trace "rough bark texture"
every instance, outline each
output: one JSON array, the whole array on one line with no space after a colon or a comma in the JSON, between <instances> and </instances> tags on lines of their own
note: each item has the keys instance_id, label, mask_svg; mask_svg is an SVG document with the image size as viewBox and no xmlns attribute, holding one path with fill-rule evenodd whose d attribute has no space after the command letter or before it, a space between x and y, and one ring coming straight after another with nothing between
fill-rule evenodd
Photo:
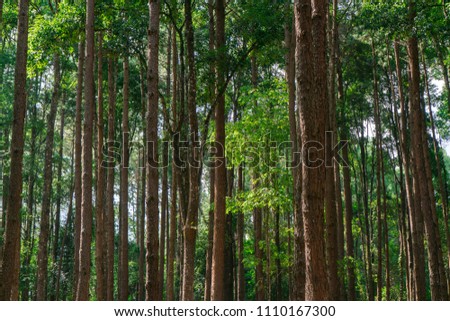
<instances>
[{"instance_id":1,"label":"rough bark texture","mask_svg":"<svg viewBox=\"0 0 450 321\"><path fill-rule=\"evenodd\" d=\"M83 167L82 180L82 195L81 218L80 258L80 274L78 282L77 297L77 301L87 301L89 298L89 292L90 270L91 258L90 253L92 237L93 205L92 207L92 186L93 176L92 165L93 155L92 151L93 143L93 124L95 108L94 79L94 41L94 0L87 0L86 7L86 57L85 80L85 101L84 124L83 135L82 158Z\"/></svg>"},{"instance_id":2,"label":"rough bark texture","mask_svg":"<svg viewBox=\"0 0 450 321\"><path fill-rule=\"evenodd\" d=\"M194 55L194 32L192 22L192 8L191 0L185 0L186 34L188 71L188 98L187 102L190 130L189 172L189 198L187 216L184 221L183 231L184 233L184 244L183 295L182 300L194 300L194 289L195 247L197 235L199 200L199 183L200 185L199 173L200 165L199 160L200 152L197 115L196 108L196 79Z\"/></svg>"},{"instance_id":3,"label":"rough bark texture","mask_svg":"<svg viewBox=\"0 0 450 321\"><path fill-rule=\"evenodd\" d=\"M301 136L303 147L308 147L306 143L314 141L325 143L325 129L327 112L326 63L325 47L326 1L318 0L314 1L302 0L296 0L295 5L296 33L297 48L296 53L296 74L298 86L297 96L300 110ZM324 189L325 173L323 164L317 164L317 160L324 159L317 146L310 148L304 155L302 170L302 209L304 225L294 227L300 230L304 227L306 269L305 300L328 300L328 287L326 261L324 250L324 219L323 215L324 207Z\"/></svg>"},{"instance_id":4,"label":"rough bark texture","mask_svg":"<svg viewBox=\"0 0 450 321\"><path fill-rule=\"evenodd\" d=\"M2 263L2 272L0 286L0 300L4 301L9 300L18 300L19 271L20 259L20 232L21 226L20 211L22 203L21 197L22 189L22 175L24 143L24 121L26 112L27 100L26 90L28 39L28 16L29 0L19 0L16 61L14 84L14 94L12 135L10 152L11 158L9 192L7 204L5 235L4 240L4 249Z\"/></svg>"},{"instance_id":5,"label":"rough bark texture","mask_svg":"<svg viewBox=\"0 0 450 321\"><path fill-rule=\"evenodd\" d=\"M223 91L225 84L225 58L223 52L225 44L225 4L224 0L216 0L215 12L216 14L216 47L219 51L219 63L217 67L217 89L219 94L215 108L216 132L216 143L217 151L215 155L216 162L215 177L215 196L214 219L214 229L211 284L211 300L223 300L223 294L224 255L225 247L226 204L225 202L226 190L226 179L225 150L225 97Z\"/></svg>"},{"instance_id":6,"label":"rough bark texture","mask_svg":"<svg viewBox=\"0 0 450 321\"><path fill-rule=\"evenodd\" d=\"M147 73L148 101L146 120L147 126L146 133L148 149L147 162L146 203L147 229L147 252L146 256L147 266L146 274L147 278L146 289L146 299L155 301L160 299L160 286L157 278L159 266L159 241L158 236L159 222L158 199L158 168L156 163L158 159L158 110L159 94L158 90L159 78L158 70L159 62L158 54L159 50L160 0L149 0L149 8L150 22L148 34L148 69Z\"/></svg>"}]
</instances>

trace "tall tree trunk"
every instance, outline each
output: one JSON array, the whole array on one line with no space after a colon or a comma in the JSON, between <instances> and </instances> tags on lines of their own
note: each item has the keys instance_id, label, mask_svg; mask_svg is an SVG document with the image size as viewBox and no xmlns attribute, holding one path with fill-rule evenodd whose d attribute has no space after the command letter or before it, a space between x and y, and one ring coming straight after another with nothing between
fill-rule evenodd
<instances>
[{"instance_id":1,"label":"tall tree trunk","mask_svg":"<svg viewBox=\"0 0 450 321\"><path fill-rule=\"evenodd\" d=\"M214 219L213 254L212 261L211 292L211 300L217 301L223 299L223 292L224 256L225 246L226 204L225 200L226 192L226 176L225 153L225 97L224 93L225 85L226 64L224 51L225 47L225 4L224 0L216 0L215 12L216 14L216 48L219 52L218 56L217 77L217 90L219 94L217 98L217 103L215 107L216 133L216 143L217 151L215 155L216 162L215 175L215 196Z\"/></svg>"},{"instance_id":2,"label":"tall tree trunk","mask_svg":"<svg viewBox=\"0 0 450 321\"><path fill-rule=\"evenodd\" d=\"M166 295L167 301L174 301L174 271L175 251L175 247L177 236L177 192L178 188L177 183L177 167L173 158L171 163L172 167L171 192L170 221L169 233L168 237L169 239L167 261L167 272ZM172 107L173 122L174 122L172 130L175 132L177 120L177 105L178 83L177 85L178 77L177 71L178 65L178 53L176 41L176 33L173 29L171 42L172 48L172 79L173 83L172 88Z\"/></svg>"},{"instance_id":3,"label":"tall tree trunk","mask_svg":"<svg viewBox=\"0 0 450 321\"><path fill-rule=\"evenodd\" d=\"M301 159L300 160L298 134L300 130L297 119L295 107L296 103L295 68L295 51L296 47L295 20L292 27L292 33L287 25L285 32L285 44L288 49L288 53L286 56L286 74L289 92L289 111L290 139L292 143L292 155L293 193L294 197L293 201L295 226L303 226L303 218L301 210L301 177L302 173L300 165ZM295 229L294 234L294 262L292 266L293 283L292 288L292 297L289 299L303 301L304 300L305 274L304 239L304 234L299 230Z\"/></svg>"},{"instance_id":4,"label":"tall tree trunk","mask_svg":"<svg viewBox=\"0 0 450 321\"><path fill-rule=\"evenodd\" d=\"M246 293L245 271L244 264L243 259L244 261L244 213L239 211L237 219L237 242L238 254L237 273L238 277L237 286L237 300L241 301L245 301ZM244 193L244 179L243 164L238 169L238 193Z\"/></svg>"},{"instance_id":5,"label":"tall tree trunk","mask_svg":"<svg viewBox=\"0 0 450 321\"><path fill-rule=\"evenodd\" d=\"M158 159L158 110L159 94L158 90L159 78L158 68L159 64L159 60L158 56L159 50L160 0L149 0L149 9L150 21L148 37L148 62L147 81L148 91L147 120L146 135L148 147L147 152L147 165L146 207L147 225L147 267L146 274L147 278L146 289L146 299L154 301L160 300L160 287L157 276L159 267L159 244L158 235L159 223L158 200L158 167L157 163Z\"/></svg>"},{"instance_id":6,"label":"tall tree trunk","mask_svg":"<svg viewBox=\"0 0 450 321\"><path fill-rule=\"evenodd\" d=\"M223 301L232 301L234 298L234 279L235 253L234 248L233 225L233 214L227 214L226 217L225 238L225 242L224 275L224 288ZM233 194L234 178L234 167L227 169L227 197L231 198Z\"/></svg>"},{"instance_id":7,"label":"tall tree trunk","mask_svg":"<svg viewBox=\"0 0 450 321\"><path fill-rule=\"evenodd\" d=\"M415 288L414 299L419 300L425 300L425 267L422 229L423 229L421 221L417 219L421 208L416 206L418 199L414 198L413 193L413 189L415 185L410 176L414 167L410 162L409 152L407 144L408 140L407 120L404 95L403 90L403 82L400 61L400 50L398 41L394 41L394 50L398 85L400 109L401 139L401 144L402 158L404 170L406 197L408 206L409 218L409 224L411 232L412 251L413 255L411 255L413 268L412 277L412 282Z\"/></svg>"},{"instance_id":8,"label":"tall tree trunk","mask_svg":"<svg viewBox=\"0 0 450 321\"><path fill-rule=\"evenodd\" d=\"M120 301L128 301L128 295L128 231L128 186L129 176L128 172L129 166L129 62L128 57L124 57L123 68L124 72L123 91L122 133L123 137L122 150L122 157L120 187L120 212L119 233L120 237L119 256L119 271L118 275L119 293L118 297Z\"/></svg>"},{"instance_id":9,"label":"tall tree trunk","mask_svg":"<svg viewBox=\"0 0 450 321\"><path fill-rule=\"evenodd\" d=\"M116 97L115 65L115 61L113 57L109 57L108 60L108 139L107 144L108 148L107 153L108 158L107 173L106 201L105 208L105 222L106 228L105 232L106 248L106 289L106 300L110 301L114 300L114 257L115 221L114 198L114 171L115 167L114 156L111 144L114 144L115 134L115 119Z\"/></svg>"},{"instance_id":10,"label":"tall tree trunk","mask_svg":"<svg viewBox=\"0 0 450 321\"><path fill-rule=\"evenodd\" d=\"M141 180L140 210L139 225L139 240L138 244L139 248L139 272L138 270L139 278L139 290L138 288L139 296L139 300L144 302L145 298L145 280L144 282L145 274L145 221L146 183L146 159L145 148L141 156L142 167ZM145 114L147 109L145 79L144 70L143 66L140 66L140 81L141 103L141 117L143 125L143 141L144 147L146 140L145 135L146 131L145 118Z\"/></svg>"},{"instance_id":11,"label":"tall tree trunk","mask_svg":"<svg viewBox=\"0 0 450 321\"><path fill-rule=\"evenodd\" d=\"M192 8L191 0L185 0L185 6L187 51L188 69L188 108L190 131L189 172L189 199L187 215L183 225L184 241L183 295L182 300L194 300L194 281L195 247L197 234L198 218L199 196L199 167L200 169L199 158L200 152L199 147L198 124L196 108L196 79L194 55L194 34L192 22Z\"/></svg>"},{"instance_id":12,"label":"tall tree trunk","mask_svg":"<svg viewBox=\"0 0 450 321\"><path fill-rule=\"evenodd\" d=\"M105 222L105 210L104 206L105 192L105 170L103 162L104 127L103 96L103 52L102 48L103 44L103 36L101 32L98 33L98 49L97 80L98 96L97 133L97 178L96 201L96 251L95 255L97 284L96 285L97 300L102 301L106 300L106 267L105 232L104 228Z\"/></svg>"},{"instance_id":13,"label":"tall tree trunk","mask_svg":"<svg viewBox=\"0 0 450 321\"><path fill-rule=\"evenodd\" d=\"M53 175L53 155L54 129L60 93L61 72L60 67L60 57L55 53L53 62L54 66L54 86L50 110L47 120L46 145L45 150L44 179L42 210L40 224L39 246L37 264L38 268L37 279L37 293L36 298L38 301L42 301L46 300L47 277L48 269L48 254L49 232L49 223L51 203L51 195Z\"/></svg>"},{"instance_id":14,"label":"tall tree trunk","mask_svg":"<svg viewBox=\"0 0 450 321\"><path fill-rule=\"evenodd\" d=\"M90 270L91 258L90 253L92 237L92 223L93 219L92 198L93 175L92 164L93 157L92 153L93 141L93 121L95 109L94 78L94 49L95 45L94 32L94 0L87 0L86 7L86 57L85 80L85 104L83 138L82 153L83 172L82 177L82 196L81 219L80 256L80 273L77 292L77 301L87 301L89 298L89 292Z\"/></svg>"},{"instance_id":15,"label":"tall tree trunk","mask_svg":"<svg viewBox=\"0 0 450 321\"><path fill-rule=\"evenodd\" d=\"M64 109L61 109L60 121L59 146L59 152L58 150L59 158L57 170L57 175L56 206L54 235L53 246L53 261L55 265L58 259L59 249L59 241L61 214L62 189L62 178L63 156L64 156L63 151L64 132L65 120L65 113Z\"/></svg>"},{"instance_id":16,"label":"tall tree trunk","mask_svg":"<svg viewBox=\"0 0 450 321\"><path fill-rule=\"evenodd\" d=\"M302 145L308 149L308 142L314 141L324 143L327 112L326 68L327 64L325 52L326 46L325 31L326 19L326 2L322 0L295 0L296 38L297 45L296 56L297 69L296 74L298 85L297 96L299 100ZM317 164L318 159L324 159L315 145L305 153L309 157L304 157L302 169L302 208L304 223L306 270L305 300L328 300L328 286L326 260L324 249L324 225L323 210L325 173L323 164ZM301 226L294 227L301 230Z\"/></svg>"},{"instance_id":17,"label":"tall tree trunk","mask_svg":"<svg viewBox=\"0 0 450 321\"><path fill-rule=\"evenodd\" d=\"M75 131L75 177L74 181L75 203L74 237L74 267L73 290L73 299L75 299L77 291L79 275L79 263L80 257L79 257L81 226L81 196L82 192L81 187L81 180L82 162L81 158L82 150L81 152L82 147L81 143L82 139L82 110L84 70L85 58L85 41L80 40L78 51L78 61L77 84Z\"/></svg>"},{"instance_id":18,"label":"tall tree trunk","mask_svg":"<svg viewBox=\"0 0 450 321\"><path fill-rule=\"evenodd\" d=\"M13 124L12 129L10 173L9 192L7 204L6 223L4 242L4 249L2 263L2 282L0 282L0 300L18 300L20 255L20 232L21 228L20 211L22 204L21 194L22 192L22 175L23 161L24 139L24 122L27 104L26 99L26 91L28 39L28 16L29 0L19 0L19 7L16 58L14 85Z\"/></svg>"},{"instance_id":19,"label":"tall tree trunk","mask_svg":"<svg viewBox=\"0 0 450 321\"><path fill-rule=\"evenodd\" d=\"M215 186L215 169L211 168L209 172L210 183L209 181L210 208L208 212L208 247L206 260L205 283L204 299L207 301L211 300L211 283L213 244L214 226L214 208L215 192L214 194ZM209 34L209 50L212 52L215 48L215 31L214 8L214 0L208 0ZM209 66L210 74L212 78L208 89L209 91L209 102L212 109L214 104L216 88L215 70L215 65L212 61ZM214 118L214 113L211 117Z\"/></svg>"},{"instance_id":20,"label":"tall tree trunk","mask_svg":"<svg viewBox=\"0 0 450 321\"><path fill-rule=\"evenodd\" d=\"M164 289L164 282L165 260L165 254L166 232L166 225L168 217L168 161L169 163L168 155L169 151L168 149L169 145L164 138L163 153L163 163L162 186L161 209L160 244L160 251L159 274L158 276L161 287L161 295L163 295Z\"/></svg>"}]
</instances>

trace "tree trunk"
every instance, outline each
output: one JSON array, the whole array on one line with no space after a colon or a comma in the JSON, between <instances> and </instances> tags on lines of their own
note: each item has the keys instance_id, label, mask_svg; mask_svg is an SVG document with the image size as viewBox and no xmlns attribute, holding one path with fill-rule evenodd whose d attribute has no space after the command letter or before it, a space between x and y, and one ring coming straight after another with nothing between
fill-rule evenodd
<instances>
[{"instance_id":1,"label":"tree trunk","mask_svg":"<svg viewBox=\"0 0 450 321\"><path fill-rule=\"evenodd\" d=\"M128 295L128 231L128 186L129 176L128 172L129 166L129 62L128 57L125 57L123 64L124 73L123 90L123 102L122 125L123 142L122 145L122 157L120 187L120 212L119 233L120 237L119 250L119 269L118 278L119 294L118 299L121 301L128 301Z\"/></svg>"},{"instance_id":2,"label":"tree trunk","mask_svg":"<svg viewBox=\"0 0 450 321\"><path fill-rule=\"evenodd\" d=\"M237 244L238 254L237 273L238 277L237 286L237 301L245 301L246 291L245 273L244 262L243 263L244 257L244 213L239 211L237 219ZM238 193L244 193L244 179L243 166L241 165L238 170Z\"/></svg>"},{"instance_id":3,"label":"tree trunk","mask_svg":"<svg viewBox=\"0 0 450 321\"><path fill-rule=\"evenodd\" d=\"M327 113L326 66L327 66L325 53L326 45L325 33L326 17L326 2L322 0L295 0L296 40L298 48L296 52L296 58L297 67L296 74L298 85L297 96L299 100L300 112L301 136L303 149L312 141L325 143L325 129ZM302 169L302 208L304 224L306 269L305 300L328 300L328 286L326 260L324 249L324 224L323 211L325 172L323 164L317 164L318 159L323 159L318 148L314 147L305 152L308 157L304 157ZM301 225L294 228L301 230Z\"/></svg>"},{"instance_id":4,"label":"tree trunk","mask_svg":"<svg viewBox=\"0 0 450 321\"><path fill-rule=\"evenodd\" d=\"M14 83L13 126L12 124L11 156L9 192L7 204L9 204L6 215L6 224L4 240L4 249L2 263L2 280L0 283L0 300L4 301L9 300L18 300L20 257L20 234L21 226L20 211L22 204L21 196L22 190L22 175L23 161L24 139L24 122L27 104L26 99L26 92L28 37L28 16L29 0L20 0L19 2L16 59Z\"/></svg>"},{"instance_id":5,"label":"tree trunk","mask_svg":"<svg viewBox=\"0 0 450 321\"><path fill-rule=\"evenodd\" d=\"M106 301L114 301L114 257L115 221L114 198L114 171L115 167L114 156L111 144L114 144L115 134L115 119L116 97L115 64L115 60L111 57L109 57L108 62L108 139L107 144L108 148L107 153L108 158L107 169L107 185L106 189L105 220L106 230L105 228L106 251L107 260L106 261Z\"/></svg>"},{"instance_id":6,"label":"tree trunk","mask_svg":"<svg viewBox=\"0 0 450 321\"><path fill-rule=\"evenodd\" d=\"M301 210L301 178L302 172L300 166L301 158L299 152L299 142L298 140L300 128L297 126L298 122L295 109L296 101L295 74L295 54L296 44L295 23L293 23L292 33L286 26L285 35L285 44L289 51L286 57L286 74L289 92L289 111L290 139L292 142L292 154L293 195L294 221L297 222L293 225L300 227L303 226L303 218ZM300 301L304 300L305 274L304 243L304 234L299 230L295 228L294 235L294 261L291 274L293 275L292 296L290 299Z\"/></svg>"},{"instance_id":7,"label":"tree trunk","mask_svg":"<svg viewBox=\"0 0 450 321\"><path fill-rule=\"evenodd\" d=\"M139 226L139 240L138 244L139 248L139 258L138 285L139 283L138 290L139 294L138 295L140 301L145 301L145 280L144 282L146 268L145 267L145 217L146 209L145 211L146 193L146 159L145 148L141 157L142 166L141 179L140 209ZM141 111L142 117L141 115L143 126L143 133L147 132L146 131L145 118L145 114L147 109L146 96L145 77L143 67L142 65L140 68L140 81L141 103L142 107ZM143 146L145 146L146 139L144 134L143 141Z\"/></svg>"},{"instance_id":8,"label":"tree trunk","mask_svg":"<svg viewBox=\"0 0 450 321\"><path fill-rule=\"evenodd\" d=\"M78 49L78 62L77 85L76 108L75 131L75 178L74 182L75 200L75 209L74 232L74 267L73 290L73 298L75 300L78 286L79 272L79 262L80 258L79 256L81 228L81 196L82 192L81 187L81 175L82 167L81 162L82 147L81 143L82 139L82 116L83 90L85 55L85 42L81 40Z\"/></svg>"},{"instance_id":9,"label":"tree trunk","mask_svg":"<svg viewBox=\"0 0 450 321\"><path fill-rule=\"evenodd\" d=\"M147 147L147 172L146 201L147 231L147 267L146 274L147 278L146 289L146 299L154 301L161 299L160 286L158 281L159 257L159 243L158 236L159 222L158 199L158 169L157 165L158 157L158 110L159 94L158 89L159 79L159 75L158 71L159 61L158 55L159 51L160 0L149 0L149 9L150 21L148 37L148 69L147 74L148 100L146 120L147 125L146 129Z\"/></svg>"},{"instance_id":10,"label":"tree trunk","mask_svg":"<svg viewBox=\"0 0 450 321\"><path fill-rule=\"evenodd\" d=\"M215 187L215 169L211 168L209 171L210 182L209 186L210 190L210 208L208 212L208 247L206 260L205 283L204 300L207 301L211 300L211 285L212 263L213 246L214 224L214 205L215 195L214 191ZM214 8L214 0L208 0L209 33L209 50L212 52L215 48L215 31ZM209 88L209 102L212 109L214 104L216 88L215 70L215 64L211 61L209 68L212 79ZM211 117L214 118L214 112Z\"/></svg>"},{"instance_id":11,"label":"tree trunk","mask_svg":"<svg viewBox=\"0 0 450 321\"><path fill-rule=\"evenodd\" d=\"M96 286L97 300L102 301L106 300L106 267L105 234L104 226L105 224L105 210L104 206L105 186L105 170L103 164L104 125L103 124L104 119L103 106L103 54L102 50L103 40L103 36L101 32L98 35L98 53L97 76L98 98L97 132L97 178L96 201L96 254L95 252L97 282Z\"/></svg>"},{"instance_id":12,"label":"tree trunk","mask_svg":"<svg viewBox=\"0 0 450 321\"><path fill-rule=\"evenodd\" d=\"M225 97L224 93L226 68L225 70L225 56L223 51L225 50L225 4L224 0L216 0L215 12L216 14L216 47L219 51L218 57L217 76L217 89L219 94L215 108L216 132L216 142L217 151L215 155L216 166L215 171L215 191L214 224L211 287L211 300L218 301L223 300L223 291L224 259L225 243L226 209L226 176L225 153Z\"/></svg>"},{"instance_id":13,"label":"tree trunk","mask_svg":"<svg viewBox=\"0 0 450 321\"><path fill-rule=\"evenodd\" d=\"M93 218L92 199L92 183L93 179L92 163L93 157L92 153L93 141L93 121L95 109L94 78L94 49L95 45L94 32L94 0L87 0L86 7L86 57L85 80L85 105L82 153L83 172L82 177L82 197L81 220L80 257L80 275L78 283L77 296L77 301L87 301L89 298L89 292L90 270L91 258L90 253L92 237L92 222Z\"/></svg>"},{"instance_id":14,"label":"tree trunk","mask_svg":"<svg viewBox=\"0 0 450 321\"><path fill-rule=\"evenodd\" d=\"M174 271L175 251L175 247L177 236L177 188L178 190L177 181L177 168L174 159L172 159L171 201L170 215L169 239L167 261L167 272L166 295L166 301L174 301ZM176 33L173 29L171 42L172 48L172 79L173 83L172 88L172 110L174 126L173 124L173 130L175 130L177 119L177 85L178 77L177 73L178 63L178 52L176 42Z\"/></svg>"},{"instance_id":15,"label":"tree trunk","mask_svg":"<svg viewBox=\"0 0 450 321\"><path fill-rule=\"evenodd\" d=\"M51 195L53 175L53 155L54 129L60 93L61 72L60 67L60 57L55 53L53 62L54 66L54 86L50 110L47 120L46 145L45 150L44 179L42 209L40 225L39 246L37 264L38 268L37 279L37 293L36 298L38 301L42 301L46 300L47 277L48 269L48 253L49 231L49 223L51 203Z\"/></svg>"}]
</instances>

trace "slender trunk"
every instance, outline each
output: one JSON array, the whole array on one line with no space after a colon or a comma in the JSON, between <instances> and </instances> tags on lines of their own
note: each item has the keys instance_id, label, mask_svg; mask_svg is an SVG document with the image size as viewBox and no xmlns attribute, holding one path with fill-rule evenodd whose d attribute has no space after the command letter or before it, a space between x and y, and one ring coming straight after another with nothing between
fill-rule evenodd
<instances>
[{"instance_id":1,"label":"slender trunk","mask_svg":"<svg viewBox=\"0 0 450 321\"><path fill-rule=\"evenodd\" d=\"M118 277L119 293L118 297L120 301L128 301L128 258L128 205L129 159L129 62L128 57L125 57L123 64L124 75L123 88L123 101L122 124L122 133L123 137L122 150L122 157L120 187L120 213L119 232L120 238L119 249L119 272Z\"/></svg>"},{"instance_id":2,"label":"slender trunk","mask_svg":"<svg viewBox=\"0 0 450 321\"><path fill-rule=\"evenodd\" d=\"M101 32L98 35L98 53L97 76L98 98L97 131L97 178L96 201L96 251L95 255L96 267L96 272L97 282L96 287L97 299L103 302L106 298L106 269L105 233L104 229L105 221L105 210L104 206L105 186L105 169L103 165L104 124L103 123L104 119L103 106L103 54L102 50L103 36Z\"/></svg>"},{"instance_id":3,"label":"slender trunk","mask_svg":"<svg viewBox=\"0 0 450 321\"><path fill-rule=\"evenodd\" d=\"M168 217L167 213L168 213L168 161L168 143L164 143L163 148L163 163L164 165L162 177L162 186L161 209L161 216L160 239L160 251L159 274L159 283L161 286L161 294L163 298L164 287L165 255L166 231L166 225Z\"/></svg>"},{"instance_id":4,"label":"slender trunk","mask_svg":"<svg viewBox=\"0 0 450 321\"><path fill-rule=\"evenodd\" d=\"M225 154L225 97L223 90L225 87L225 75L226 71L224 51L225 47L225 4L224 0L216 0L215 12L216 14L216 47L219 51L218 61L220 62L217 67L217 89L219 94L215 108L216 132L216 143L217 151L215 155L216 164L215 173L215 190L214 225L213 248L212 265L211 288L211 300L217 301L223 299L223 285L224 265L225 237L226 215L226 177Z\"/></svg>"},{"instance_id":5,"label":"slender trunk","mask_svg":"<svg viewBox=\"0 0 450 321\"><path fill-rule=\"evenodd\" d=\"M138 292L139 292L138 296L140 301L145 301L145 280L144 282L146 268L145 267L145 217L146 209L145 211L146 193L146 162L145 149L140 156L141 164L141 183L140 205L139 228L138 232L139 236L139 240L138 244L139 248L139 266L138 277L139 281ZM146 140L145 136L146 130L145 119L145 115L147 107L146 102L146 98L145 77L143 68L141 65L140 72L140 81L141 103L141 116L143 127L143 146L145 146L145 142Z\"/></svg>"},{"instance_id":6,"label":"slender trunk","mask_svg":"<svg viewBox=\"0 0 450 321\"><path fill-rule=\"evenodd\" d=\"M9 192L7 204L6 223L4 242L4 249L2 263L2 282L0 282L0 300L18 300L20 253L20 235L21 225L20 212L22 204L21 196L22 190L22 175L24 143L24 122L26 111L26 92L28 37L28 16L29 0L19 0L19 9L17 39L16 62L15 67L13 117L11 148L10 154L11 158Z\"/></svg>"},{"instance_id":7,"label":"slender trunk","mask_svg":"<svg viewBox=\"0 0 450 321\"><path fill-rule=\"evenodd\" d=\"M204 300L208 301L211 300L211 283L213 244L214 226L214 205L215 195L214 191L215 187L215 169L211 168L209 172L210 182L209 181L210 193L210 208L208 212L208 247L206 260L205 285ZM209 33L209 50L212 52L215 48L215 31L214 8L214 0L208 0ZM210 83L209 90L209 102L212 109L214 103L216 88L215 70L215 65L212 61L209 66L210 73L213 78ZM214 118L214 113L211 117Z\"/></svg>"},{"instance_id":8,"label":"slender trunk","mask_svg":"<svg viewBox=\"0 0 450 321\"><path fill-rule=\"evenodd\" d=\"M237 300L241 301L245 301L246 291L245 273L244 262L243 263L244 257L244 213L239 211L237 219L237 242L238 254L237 273L238 277L237 286ZM238 170L238 193L244 193L244 179L243 166L241 165Z\"/></svg>"},{"instance_id":9,"label":"slender trunk","mask_svg":"<svg viewBox=\"0 0 450 321\"><path fill-rule=\"evenodd\" d=\"M81 160L82 122L82 114L84 69L85 53L85 41L80 41L78 49L78 63L77 84L76 107L75 132L75 178L74 182L75 202L74 238L74 267L73 290L73 299L75 299L77 291L79 275L79 263L80 257L79 257L81 226L81 171L82 169Z\"/></svg>"},{"instance_id":10,"label":"slender trunk","mask_svg":"<svg viewBox=\"0 0 450 321\"><path fill-rule=\"evenodd\" d=\"M54 265L58 259L59 251L59 245L60 223L61 217L62 185L62 178L63 156L64 156L63 151L64 132L65 120L65 113L64 109L61 109L60 122L60 127L59 140L60 138L59 147L59 158L57 170L57 185L56 198L57 196L56 205L55 222L53 246L53 259Z\"/></svg>"},{"instance_id":11,"label":"slender trunk","mask_svg":"<svg viewBox=\"0 0 450 321\"><path fill-rule=\"evenodd\" d=\"M157 278L159 266L159 242L158 238L159 222L158 199L158 169L157 165L158 157L158 113L159 91L158 93L159 75L158 71L159 61L158 55L159 51L160 2L159 0L149 0L149 9L150 21L148 37L148 62L147 81L148 91L147 120L146 135L148 147L147 164L146 208L147 224L147 255L146 259L147 263L146 277L147 275L146 294L146 299L154 301L161 299L160 285Z\"/></svg>"},{"instance_id":12,"label":"slender trunk","mask_svg":"<svg viewBox=\"0 0 450 321\"><path fill-rule=\"evenodd\" d=\"M115 60L111 57L109 57L108 62L108 139L107 144L108 148L107 153L108 159L108 163L106 171L107 177L105 213L105 225L106 257L106 301L114 301L114 255L115 223L114 196L114 171L115 167L114 156L111 144L114 144L115 134L115 119L116 97L115 66Z\"/></svg>"},{"instance_id":13,"label":"slender trunk","mask_svg":"<svg viewBox=\"0 0 450 321\"><path fill-rule=\"evenodd\" d=\"M295 77L295 55L296 43L295 24L291 33L286 26L285 35L285 44L289 51L286 57L286 73L289 92L289 111L290 139L292 142L292 163L293 185L293 191L294 197L293 201L295 226L303 226L303 218L301 210L301 178L302 172L300 167L300 163L298 133L301 127L297 126L298 121L295 108L296 100ZM299 230L295 228L294 235L294 261L291 274L293 275L292 296L290 299L300 301L304 300L305 274L304 241L304 234Z\"/></svg>"},{"instance_id":14,"label":"slender trunk","mask_svg":"<svg viewBox=\"0 0 450 321\"><path fill-rule=\"evenodd\" d=\"M93 157L92 153L93 141L93 122L95 107L94 80L94 49L95 45L94 32L94 0L87 0L86 7L86 57L85 80L85 105L82 152L83 173L82 174L82 196L81 219L80 256L80 273L77 292L77 301L87 301L89 297L90 265L91 263L90 248L91 250L93 213L92 204L92 186L93 178L92 163Z\"/></svg>"},{"instance_id":15,"label":"slender trunk","mask_svg":"<svg viewBox=\"0 0 450 321\"><path fill-rule=\"evenodd\" d=\"M168 239L169 238L167 261L167 272L166 295L167 301L174 301L174 271L175 251L175 247L177 236L177 188L178 190L177 181L177 169L173 158L172 161L172 169L171 192L170 222ZM173 29L171 42L172 48L172 79L173 83L172 88L172 111L174 126L173 130L177 121L177 92L178 94L177 86L178 76L177 72L178 62L178 52L176 42L176 33Z\"/></svg>"},{"instance_id":16,"label":"slender trunk","mask_svg":"<svg viewBox=\"0 0 450 321\"><path fill-rule=\"evenodd\" d=\"M40 224L39 246L37 264L38 268L37 277L37 293L36 298L38 301L42 301L46 300L46 296L48 265L48 254L49 232L50 227L49 223L51 203L51 195L53 175L53 155L54 129L60 93L61 72L60 67L60 57L55 53L53 62L54 66L54 86L50 110L47 120L46 145L45 150L44 177L44 183L42 200L42 210Z\"/></svg>"}]
</instances>

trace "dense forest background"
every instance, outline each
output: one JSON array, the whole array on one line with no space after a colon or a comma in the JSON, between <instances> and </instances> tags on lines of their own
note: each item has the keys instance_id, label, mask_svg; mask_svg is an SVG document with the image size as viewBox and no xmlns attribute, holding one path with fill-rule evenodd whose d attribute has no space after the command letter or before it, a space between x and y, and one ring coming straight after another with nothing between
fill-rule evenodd
<instances>
[{"instance_id":1,"label":"dense forest background","mask_svg":"<svg viewBox=\"0 0 450 321\"><path fill-rule=\"evenodd\" d=\"M450 57L450 5L446 1L230 0L102 0L0 0L0 300L448 300L450 287L449 181L450 97L449 73Z\"/></svg>"}]
</instances>

